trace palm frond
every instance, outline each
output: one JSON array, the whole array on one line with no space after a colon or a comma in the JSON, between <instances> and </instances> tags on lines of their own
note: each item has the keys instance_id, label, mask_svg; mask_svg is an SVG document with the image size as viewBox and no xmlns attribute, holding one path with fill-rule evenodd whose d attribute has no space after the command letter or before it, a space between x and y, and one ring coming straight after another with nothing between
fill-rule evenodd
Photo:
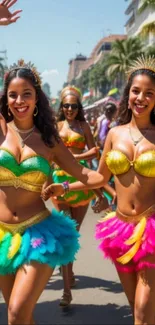
<instances>
[{"instance_id":1,"label":"palm frond","mask_svg":"<svg viewBox=\"0 0 155 325\"><path fill-rule=\"evenodd\" d=\"M138 14L141 14L146 8L150 6L155 7L155 0L144 0L138 11Z\"/></svg>"},{"instance_id":2,"label":"palm frond","mask_svg":"<svg viewBox=\"0 0 155 325\"><path fill-rule=\"evenodd\" d=\"M140 32L140 35L145 38L151 33L154 35L155 35L155 21L152 22L144 25Z\"/></svg>"}]
</instances>

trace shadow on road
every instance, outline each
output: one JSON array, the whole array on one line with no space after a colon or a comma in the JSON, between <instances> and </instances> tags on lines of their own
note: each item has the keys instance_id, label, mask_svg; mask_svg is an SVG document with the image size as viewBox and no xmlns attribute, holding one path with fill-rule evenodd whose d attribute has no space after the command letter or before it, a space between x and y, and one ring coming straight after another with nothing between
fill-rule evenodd
<instances>
[{"instance_id":1,"label":"shadow on road","mask_svg":"<svg viewBox=\"0 0 155 325\"><path fill-rule=\"evenodd\" d=\"M115 304L100 305L89 305L73 304L67 312L62 311L58 306L60 300L56 300L58 301L41 303L36 306L36 312L35 310L36 319L42 324L72 324L76 324L80 325L83 324L87 324L92 325L97 324L132 324L132 319L130 309L128 306L123 306L121 307Z\"/></svg>"},{"instance_id":2,"label":"shadow on road","mask_svg":"<svg viewBox=\"0 0 155 325\"><path fill-rule=\"evenodd\" d=\"M100 290L104 289L103 290L108 292L119 293L123 292L123 290L121 284L117 282L106 280L100 278L96 278L87 276L80 276L76 275L77 286L75 288L79 289L94 288L100 288ZM50 282L47 284L46 289L58 290L62 289L63 283L62 279L56 279L55 277L53 278L52 278Z\"/></svg>"},{"instance_id":3,"label":"shadow on road","mask_svg":"<svg viewBox=\"0 0 155 325\"><path fill-rule=\"evenodd\" d=\"M76 304L78 305L73 304L67 311L63 311L59 306L59 300L54 301L38 303L35 310L35 316L36 324L40 325L41 324L57 324L62 325L67 324L71 325L72 324L76 325L76 324L80 325L85 324L93 325L98 324L96 325L105 324L107 325L112 324L118 324L122 325L124 324L128 325L133 323L132 318L130 314L130 308L127 306L123 306L121 307L115 304L99 305L86 305ZM7 324L7 320L6 318L7 312L5 304L1 302L0 307L0 324Z\"/></svg>"}]
</instances>

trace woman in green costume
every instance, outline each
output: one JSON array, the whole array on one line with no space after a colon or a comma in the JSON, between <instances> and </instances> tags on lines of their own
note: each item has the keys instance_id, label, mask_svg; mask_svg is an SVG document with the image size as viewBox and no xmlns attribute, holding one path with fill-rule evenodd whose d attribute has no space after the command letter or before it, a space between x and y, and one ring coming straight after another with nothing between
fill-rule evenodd
<instances>
[{"instance_id":1,"label":"woman in green costume","mask_svg":"<svg viewBox=\"0 0 155 325\"><path fill-rule=\"evenodd\" d=\"M89 126L87 122L85 121L84 114L81 102L81 95L80 90L72 86L67 86L62 90L61 95L61 102L58 114L58 126L59 134L65 146L69 149L76 159L82 166L87 167L90 160L95 157L98 157L99 153L99 148L95 146L95 143ZM78 225L76 230L79 230L87 211L90 201L98 195L102 197L102 192L99 190L94 191L90 190L85 190L83 191L69 192L62 197L57 197L51 200L57 209L69 212L72 219L76 220ZM70 292L70 294L65 290L66 284L68 281L71 288L76 285L73 270L73 263L68 264L68 271L66 266L62 268L63 277L64 281L64 292L60 302L60 306L67 306L70 304L72 297ZM70 175L63 170L57 165L53 166L52 174L53 182L58 183L66 182L73 183L76 181L76 178ZM108 184L109 192L113 195L115 192ZM105 207L108 205L105 199Z\"/></svg>"}]
</instances>

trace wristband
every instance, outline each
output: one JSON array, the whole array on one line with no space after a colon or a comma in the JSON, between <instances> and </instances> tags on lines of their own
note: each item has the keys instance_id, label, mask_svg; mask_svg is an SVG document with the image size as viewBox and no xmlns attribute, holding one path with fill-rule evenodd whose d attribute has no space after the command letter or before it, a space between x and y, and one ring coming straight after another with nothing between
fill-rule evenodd
<instances>
[{"instance_id":1,"label":"wristband","mask_svg":"<svg viewBox=\"0 0 155 325\"><path fill-rule=\"evenodd\" d=\"M70 182L66 181L61 184L64 190L64 194L61 196L63 196L69 192L69 183Z\"/></svg>"}]
</instances>

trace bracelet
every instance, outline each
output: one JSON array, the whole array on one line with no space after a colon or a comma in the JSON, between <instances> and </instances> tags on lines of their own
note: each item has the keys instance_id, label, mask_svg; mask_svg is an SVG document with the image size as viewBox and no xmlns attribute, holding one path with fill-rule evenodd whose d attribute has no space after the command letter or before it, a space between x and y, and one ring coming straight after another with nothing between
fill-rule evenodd
<instances>
[{"instance_id":1,"label":"bracelet","mask_svg":"<svg viewBox=\"0 0 155 325\"><path fill-rule=\"evenodd\" d=\"M61 184L64 190L64 195L63 193L62 197L69 192L69 183L70 182L66 181Z\"/></svg>"}]
</instances>

